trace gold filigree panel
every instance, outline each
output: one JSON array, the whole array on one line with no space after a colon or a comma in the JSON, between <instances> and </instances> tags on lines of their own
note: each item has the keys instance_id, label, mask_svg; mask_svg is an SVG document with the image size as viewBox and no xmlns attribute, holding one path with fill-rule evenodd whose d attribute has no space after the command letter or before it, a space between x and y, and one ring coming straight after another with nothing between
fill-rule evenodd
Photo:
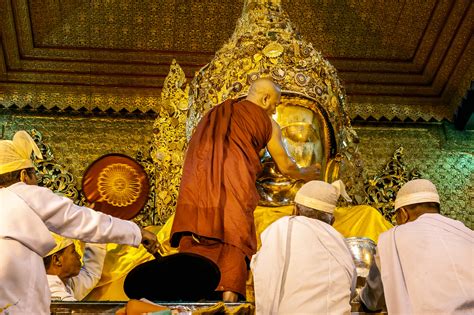
<instances>
[{"instance_id":1,"label":"gold filigree panel","mask_svg":"<svg viewBox=\"0 0 474 315\"><path fill-rule=\"evenodd\" d=\"M364 203L372 206L380 211L387 220L393 224L396 224L393 217L394 213L394 203L397 194L402 185L411 180L423 177L416 169L408 170L403 161L404 150L402 146L395 151L393 156L383 169L376 175L371 178L366 179L365 186L365 191L367 195Z\"/></svg>"},{"instance_id":2,"label":"gold filigree panel","mask_svg":"<svg viewBox=\"0 0 474 315\"><path fill-rule=\"evenodd\" d=\"M10 139L17 130L27 130L36 129L43 135L43 142L47 143L58 164L66 166L76 179L79 189L82 179L82 174L91 163L103 155L110 153L120 153L135 157L140 148L147 145L152 137L152 120L141 119L101 118L91 117L85 118L61 116L39 116L8 114L2 114L0 118L0 125L4 126L5 132L4 138Z\"/></svg>"},{"instance_id":3,"label":"gold filigree panel","mask_svg":"<svg viewBox=\"0 0 474 315\"><path fill-rule=\"evenodd\" d=\"M474 228L474 132L459 132L450 124L412 124L411 126L397 125L388 125L354 126L361 140L359 145L367 174L370 179L380 175L393 154L401 145L404 149L403 161L407 171L416 170L420 173L422 178L430 179L437 187L441 201L441 213L464 222L470 229ZM390 211L390 207L384 205L378 209L384 212L384 208Z\"/></svg>"},{"instance_id":4,"label":"gold filigree panel","mask_svg":"<svg viewBox=\"0 0 474 315\"><path fill-rule=\"evenodd\" d=\"M81 192L77 187L76 177L68 170L66 166L62 165L56 160L50 147L43 140L42 134L37 129L27 130L38 146L43 156L43 159L35 159L34 161L38 184L41 186L47 187L56 193L74 200L78 205L83 205L85 200Z\"/></svg>"}]
</instances>

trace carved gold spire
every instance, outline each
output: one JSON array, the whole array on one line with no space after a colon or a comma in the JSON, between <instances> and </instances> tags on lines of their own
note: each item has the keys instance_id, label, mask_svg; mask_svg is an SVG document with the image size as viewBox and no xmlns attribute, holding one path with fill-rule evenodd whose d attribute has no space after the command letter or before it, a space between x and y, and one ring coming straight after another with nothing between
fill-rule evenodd
<instances>
[{"instance_id":1,"label":"carved gold spire","mask_svg":"<svg viewBox=\"0 0 474 315\"><path fill-rule=\"evenodd\" d=\"M156 166L154 177L150 179L155 190L155 218L153 224L163 223L174 213L179 190L179 186L187 143L185 131L188 107L188 101L189 87L186 83L185 74L181 67L173 60L169 73L165 80L163 89L161 94L159 115L155 120L153 129L154 135L153 144L151 148L151 156Z\"/></svg>"},{"instance_id":2,"label":"carved gold spire","mask_svg":"<svg viewBox=\"0 0 474 315\"><path fill-rule=\"evenodd\" d=\"M165 83L160 102L161 108L154 125L154 142L150 152L156 168L153 184L156 218L152 222L164 222L175 210L187 141L201 117L210 109L228 98L239 98L245 96L252 82L261 77L270 77L282 87L283 95L286 105L277 110L278 114L277 121L281 124L298 124L294 117L299 108L307 112L304 116L311 121L300 128L293 128L311 131L314 126L320 128L308 134L320 135L319 144L304 143L302 149L302 157L306 152L306 147L316 152L315 148L324 143L327 152L314 154L324 158L323 166L326 170L322 179L332 181L340 176L347 184L349 193L358 201L362 201L364 194L363 189L362 166L357 146L357 136L350 124L346 109L345 94L334 67L309 43L303 40L295 30L286 14L282 9L280 0L247 0L244 4L243 12L229 41L218 51L211 62L196 73L190 88L186 84L184 73L174 60ZM296 183L290 180L287 185L288 189L275 205L285 204L292 201L291 195L298 187ZM261 194L274 194L270 179L260 186L259 190ZM311 125L313 119L319 120L319 124ZM285 116L287 112L292 113L289 118ZM270 188L266 190L266 183L270 183ZM280 183L288 179L280 178Z\"/></svg>"},{"instance_id":3,"label":"carved gold spire","mask_svg":"<svg viewBox=\"0 0 474 315\"><path fill-rule=\"evenodd\" d=\"M298 102L298 106L305 106L316 112L321 112L322 116L327 117L336 144L329 155L329 159L336 159L336 150L339 155L337 159L341 160L340 175L357 201L362 201L363 191L362 165L357 146L358 138L351 126L346 107L345 93L337 75L336 69L309 43L303 40L295 30L287 15L282 8L280 0L267 1L261 0L247 0L244 4L243 12L230 39L216 54L214 59L197 73L191 84L189 103L189 114L186 132L188 139L200 119L207 111L227 98L237 98L245 96L251 83L260 77L270 77L282 87L283 95L290 97L295 94L309 102ZM329 180L333 180L332 176L324 175ZM325 161L330 165L335 166L329 161ZM334 174L338 173L335 167Z\"/></svg>"}]
</instances>

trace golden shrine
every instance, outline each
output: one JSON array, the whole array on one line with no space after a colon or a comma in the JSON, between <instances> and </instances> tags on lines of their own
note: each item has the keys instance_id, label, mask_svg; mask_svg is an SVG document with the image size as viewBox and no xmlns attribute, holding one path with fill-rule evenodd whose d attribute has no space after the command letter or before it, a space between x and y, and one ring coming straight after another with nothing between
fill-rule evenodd
<instances>
[{"instance_id":1,"label":"golden shrine","mask_svg":"<svg viewBox=\"0 0 474 315\"><path fill-rule=\"evenodd\" d=\"M311 44L306 42L297 35L288 17L282 9L280 1L247 1L232 37L216 54L215 58L197 73L190 85L186 85L184 73L176 63L172 64L170 72L165 81L161 102L161 110L154 126L154 143L152 156L161 169L155 183L156 193L159 197L156 206L161 208L160 213L170 215L174 209L186 142L197 123L206 111L228 98L240 98L246 95L251 82L261 77L270 77L282 87L282 99L275 118L282 128L285 144L300 166L308 166L314 163L321 163L323 168L322 177L330 183L341 175L355 199L362 203L363 195L362 166L357 146L358 138L350 123L347 113L344 90L337 76L337 71ZM279 174L268 155L264 159L265 172L257 182L261 197L261 205L280 206L289 205L300 184Z\"/></svg>"},{"instance_id":2,"label":"golden shrine","mask_svg":"<svg viewBox=\"0 0 474 315\"><path fill-rule=\"evenodd\" d=\"M161 231L165 231L176 206L181 170L187 143L199 119L212 107L229 98L241 98L245 96L251 82L260 77L270 77L282 87L282 101L274 118L280 124L288 150L302 167L318 162L323 166L322 179L329 182L339 178L343 179L355 204L369 204L377 208L390 221L394 196L400 185L412 178L421 177L417 170L407 169L403 161L404 149L400 146L382 171L368 175L364 170L359 137L351 124L345 92L334 67L309 43L296 32L287 14L283 11L280 0L247 0L232 36L216 54L213 60L197 72L191 82L187 82L185 73L178 63L173 61L158 101L158 116L154 122L152 143L138 152L136 158L149 174L151 190L148 203L134 220L144 226L148 226L157 233L161 241L166 242L165 232L160 233L156 225L165 225ZM301 184L279 174L270 156L266 155L262 161L266 170L257 183L261 198L261 209L272 208L278 214L271 220L288 213L293 195ZM33 134L45 153L45 160L39 161L37 167L43 175L42 184L68 196L80 203L84 202L81 190L77 186L73 175L64 168L62 161L56 161L47 143L43 142L41 132L34 130ZM114 287L104 288L118 280L136 264L151 259L143 250L131 250L115 245L108 248L116 256L107 258L116 265L118 256L120 270L108 270L103 279L103 287L92 294L90 300L100 298L104 291L111 296ZM471 160L460 157L461 165L468 165ZM117 292L116 299L124 298ZM365 139L370 138L363 129Z\"/></svg>"},{"instance_id":3,"label":"golden shrine","mask_svg":"<svg viewBox=\"0 0 474 315\"><path fill-rule=\"evenodd\" d=\"M282 9L279 1L250 1L245 2L242 16L231 39L217 52L215 58L198 72L190 84L186 84L184 72L174 60L164 84L160 102L160 111L153 128L154 140L148 150L151 160L141 160L150 175L154 204L146 211L153 211L165 225L156 233L168 254L176 251L169 247L168 239L179 189L179 184L187 143L197 123L208 110L229 98L241 98L245 96L252 81L262 77L270 77L282 87L282 98L274 118L280 124L285 143L290 153L301 167L318 163L322 165L322 179L329 182L343 177L356 204L364 202L363 171L357 144L358 138L350 123L347 113L344 91L333 66L323 58L321 54L296 34L288 17ZM255 217L258 234L272 222L282 216L291 214L294 195L302 183L283 176L278 171L268 153L261 159L265 170L256 183L261 196L260 205L255 212ZM125 274L140 263L152 259L144 250L126 249L120 246L112 245L108 252L114 252L116 256L112 257L109 265L119 257L123 260L116 271L116 267L106 270L97 289L92 292L88 299L125 299L121 288ZM369 236L376 240L378 234L392 226L388 223L371 222L370 226L358 225L356 230L346 228L348 236ZM248 283L248 300L253 301L252 283ZM353 212L358 214L376 209L363 207ZM341 207L341 216L345 210Z\"/></svg>"}]
</instances>

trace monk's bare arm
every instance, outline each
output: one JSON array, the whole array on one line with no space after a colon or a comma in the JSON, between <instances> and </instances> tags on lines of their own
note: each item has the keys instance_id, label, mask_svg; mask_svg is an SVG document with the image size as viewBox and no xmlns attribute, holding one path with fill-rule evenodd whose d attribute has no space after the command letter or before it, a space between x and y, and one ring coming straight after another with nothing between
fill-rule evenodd
<instances>
[{"instance_id":1,"label":"monk's bare arm","mask_svg":"<svg viewBox=\"0 0 474 315\"><path fill-rule=\"evenodd\" d=\"M277 123L271 118L272 126L272 135L270 140L267 145L267 149L272 157L281 173L292 178L305 180L306 181L312 180L320 178L320 164L303 168L299 167L287 151L282 141L281 129Z\"/></svg>"}]
</instances>

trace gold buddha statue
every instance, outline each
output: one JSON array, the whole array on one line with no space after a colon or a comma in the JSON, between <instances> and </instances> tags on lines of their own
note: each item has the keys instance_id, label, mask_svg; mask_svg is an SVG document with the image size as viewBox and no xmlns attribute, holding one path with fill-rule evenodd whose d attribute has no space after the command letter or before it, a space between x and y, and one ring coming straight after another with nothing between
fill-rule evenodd
<instances>
[{"instance_id":1,"label":"gold buddha statue","mask_svg":"<svg viewBox=\"0 0 474 315\"><path fill-rule=\"evenodd\" d=\"M280 126L282 133L283 142L289 154L296 162L299 167L307 167L318 163L323 165L324 159L324 148L320 134L321 125L318 118L313 110L296 104L288 100L278 106L274 118ZM297 191L304 182L295 180L285 176L278 171L276 165L266 150L262 158L263 171L257 182L257 186L260 196L260 205L265 206L279 206L291 204Z\"/></svg>"}]
</instances>

